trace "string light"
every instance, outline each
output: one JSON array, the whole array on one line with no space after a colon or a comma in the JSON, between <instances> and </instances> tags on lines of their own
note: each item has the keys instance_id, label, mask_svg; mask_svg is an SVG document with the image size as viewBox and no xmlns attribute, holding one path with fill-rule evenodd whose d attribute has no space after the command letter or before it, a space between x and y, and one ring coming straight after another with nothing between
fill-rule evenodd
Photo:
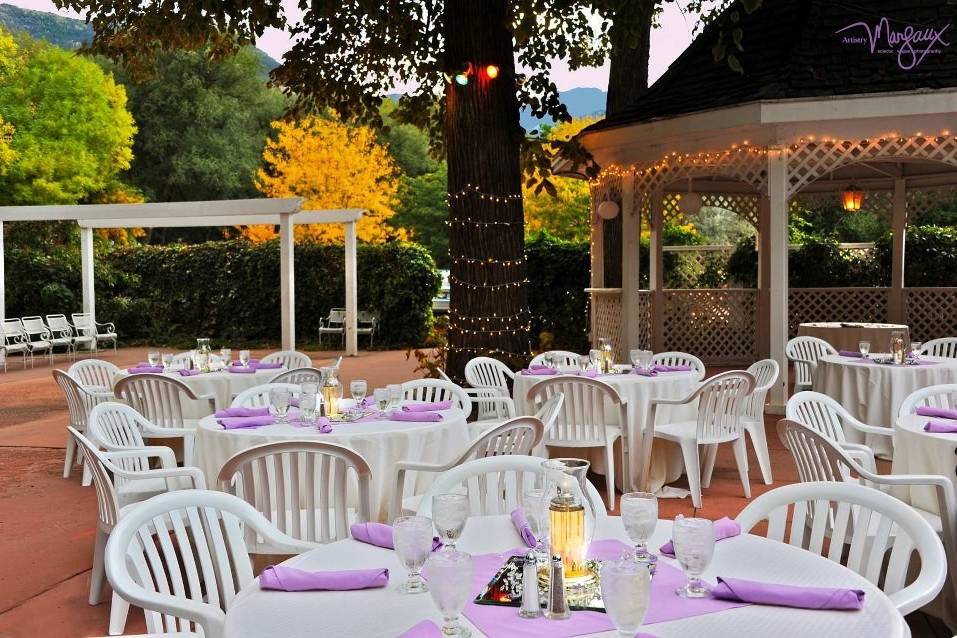
<instances>
[{"instance_id":1,"label":"string light","mask_svg":"<svg viewBox=\"0 0 957 638\"><path fill-rule=\"evenodd\" d=\"M524 284L529 282L528 278L518 282L507 282L499 284L476 284L471 282L467 282L459 279L453 275L449 275L449 279L450 283L455 283L468 289L473 290L483 289L487 290L506 289L514 287L516 288L520 287Z\"/></svg>"},{"instance_id":2,"label":"string light","mask_svg":"<svg viewBox=\"0 0 957 638\"><path fill-rule=\"evenodd\" d=\"M493 258L470 258L463 256L454 257L450 255L451 261L455 263L465 263L484 266L489 265L498 265L508 267L521 265L527 263L527 257L525 256L519 259L511 260L504 260Z\"/></svg>"},{"instance_id":3,"label":"string light","mask_svg":"<svg viewBox=\"0 0 957 638\"><path fill-rule=\"evenodd\" d=\"M490 79L496 79L501 71L498 66L494 64L490 64L485 67L485 75Z\"/></svg>"},{"instance_id":4,"label":"string light","mask_svg":"<svg viewBox=\"0 0 957 638\"><path fill-rule=\"evenodd\" d=\"M470 218L466 218L464 219L458 219L446 220L446 225L459 224L467 225L468 224L477 227L508 226L519 225L524 227L524 221L487 221L477 220Z\"/></svg>"},{"instance_id":5,"label":"string light","mask_svg":"<svg viewBox=\"0 0 957 638\"><path fill-rule=\"evenodd\" d=\"M498 203L505 203L513 201L519 201L523 198L521 193L515 194L508 194L504 195L495 193L486 192L480 189L478 186L467 183L465 187L459 191L447 194L447 201L453 201L471 194L477 195L480 200L489 200Z\"/></svg>"}]
</instances>

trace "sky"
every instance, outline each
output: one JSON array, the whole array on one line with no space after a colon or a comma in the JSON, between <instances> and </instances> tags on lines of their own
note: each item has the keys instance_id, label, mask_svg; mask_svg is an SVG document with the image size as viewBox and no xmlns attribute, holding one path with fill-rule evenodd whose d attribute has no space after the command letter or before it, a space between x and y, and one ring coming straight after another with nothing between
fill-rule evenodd
<instances>
[{"instance_id":1,"label":"sky","mask_svg":"<svg viewBox=\"0 0 957 638\"><path fill-rule=\"evenodd\" d=\"M664 3L659 28L652 33L649 78L652 82L662 75L674 59L685 49L692 39L691 33L696 18L682 13L675 2ZM571 71L560 61L555 61L553 68L553 77L560 91L578 87L595 87L603 89L607 87L608 65ZM288 33L270 28L256 44L275 59L281 61L282 56L291 46L291 39ZM83 18L80 14L70 11L57 9L51 0L3 0L4 2L25 8L55 13L66 17ZM301 16L297 0L282 0L287 17L293 23Z\"/></svg>"}]
</instances>

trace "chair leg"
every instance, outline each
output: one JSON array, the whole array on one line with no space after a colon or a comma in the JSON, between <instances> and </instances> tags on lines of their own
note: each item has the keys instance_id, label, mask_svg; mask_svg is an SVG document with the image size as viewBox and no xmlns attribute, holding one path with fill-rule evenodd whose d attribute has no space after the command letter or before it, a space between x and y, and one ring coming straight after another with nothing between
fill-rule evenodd
<instances>
[{"instance_id":1,"label":"chair leg","mask_svg":"<svg viewBox=\"0 0 957 638\"><path fill-rule=\"evenodd\" d=\"M130 604L114 592L112 595L111 603L109 627L108 632L110 636L116 636L124 634Z\"/></svg>"},{"instance_id":2,"label":"chair leg","mask_svg":"<svg viewBox=\"0 0 957 638\"><path fill-rule=\"evenodd\" d=\"M750 484L748 476L748 465L746 447L743 435L733 442L733 449L736 463L743 488L744 494L746 498L751 498L751 493Z\"/></svg>"},{"instance_id":3,"label":"chair leg","mask_svg":"<svg viewBox=\"0 0 957 638\"><path fill-rule=\"evenodd\" d=\"M703 488L709 488L711 481L716 460L718 445L716 444L711 444L706 446L706 449L701 483Z\"/></svg>"},{"instance_id":4,"label":"chair leg","mask_svg":"<svg viewBox=\"0 0 957 638\"><path fill-rule=\"evenodd\" d=\"M749 422L746 431L749 436L757 458L764 483L769 484L773 483L769 452L765 429L763 422Z\"/></svg>"},{"instance_id":5,"label":"chair leg","mask_svg":"<svg viewBox=\"0 0 957 638\"><path fill-rule=\"evenodd\" d=\"M693 505L696 509L702 507L702 491L700 477L700 472L701 468L699 458L698 445L696 439L683 439L680 443L686 474L688 478L689 486L692 496Z\"/></svg>"},{"instance_id":6,"label":"chair leg","mask_svg":"<svg viewBox=\"0 0 957 638\"><path fill-rule=\"evenodd\" d=\"M91 605L99 605L102 593L103 585L105 581L105 573L104 554L109 534L98 527L96 534L94 549L93 565L91 573L91 580L88 603Z\"/></svg>"},{"instance_id":7,"label":"chair leg","mask_svg":"<svg viewBox=\"0 0 957 638\"><path fill-rule=\"evenodd\" d=\"M616 498L615 499L616 481L614 459L614 441L606 443L605 449L606 463L606 479L607 499L609 510L613 510L615 506Z\"/></svg>"},{"instance_id":8,"label":"chair leg","mask_svg":"<svg viewBox=\"0 0 957 638\"><path fill-rule=\"evenodd\" d=\"M184 467L193 467L194 440L195 442L194 436L183 436L183 463Z\"/></svg>"},{"instance_id":9,"label":"chair leg","mask_svg":"<svg viewBox=\"0 0 957 638\"><path fill-rule=\"evenodd\" d=\"M76 443L72 436L68 434L66 445L65 460L64 464L63 477L65 478L69 478L71 474L73 464L74 464L76 452Z\"/></svg>"},{"instance_id":10,"label":"chair leg","mask_svg":"<svg viewBox=\"0 0 957 638\"><path fill-rule=\"evenodd\" d=\"M81 486L86 487L92 484L92 473L85 459L80 459L82 466L82 471Z\"/></svg>"}]
</instances>

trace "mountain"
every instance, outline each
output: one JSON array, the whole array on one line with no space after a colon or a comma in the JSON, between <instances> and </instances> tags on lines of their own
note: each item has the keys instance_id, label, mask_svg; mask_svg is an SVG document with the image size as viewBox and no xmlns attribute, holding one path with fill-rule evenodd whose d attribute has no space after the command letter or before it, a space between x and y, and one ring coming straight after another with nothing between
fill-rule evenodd
<instances>
[{"instance_id":1,"label":"mountain","mask_svg":"<svg viewBox=\"0 0 957 638\"><path fill-rule=\"evenodd\" d=\"M607 92L601 89L590 87L581 87L559 92L559 96L573 117L596 116L603 116L605 111ZM521 117L521 124L527 131L535 128L541 123L552 123L550 118L540 119L534 118L527 110L523 110Z\"/></svg>"},{"instance_id":2,"label":"mountain","mask_svg":"<svg viewBox=\"0 0 957 638\"><path fill-rule=\"evenodd\" d=\"M8 4L0 4L0 25L13 32L24 32L36 39L41 39L65 49L76 49L92 39L92 27L82 20L64 17L52 13L26 9ZM257 49L257 53L268 72L280 64L262 50Z\"/></svg>"}]
</instances>

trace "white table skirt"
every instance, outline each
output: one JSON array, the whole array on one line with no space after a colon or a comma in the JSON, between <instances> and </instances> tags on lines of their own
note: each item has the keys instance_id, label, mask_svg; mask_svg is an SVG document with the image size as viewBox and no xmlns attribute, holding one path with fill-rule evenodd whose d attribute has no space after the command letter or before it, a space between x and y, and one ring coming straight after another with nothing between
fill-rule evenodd
<instances>
[{"instance_id":1,"label":"white table skirt","mask_svg":"<svg viewBox=\"0 0 957 638\"><path fill-rule=\"evenodd\" d=\"M641 433L649 420L650 400L654 398L679 399L689 395L700 386L693 373L667 373L652 377L629 374L601 376L597 379L612 385L627 402L630 422L627 426L632 467L631 475L635 483L639 479L638 464L640 459ZM653 492L659 492L663 486L678 479L683 473L683 462L679 446L669 441L655 440L651 460L648 489ZM535 383L551 377L517 374L513 389L513 398L518 414L534 414L535 409L528 401L528 392ZM605 474L605 461L603 448L561 448L562 452L552 447L550 455L572 456L579 457L584 454L592 463L592 470ZM696 419L696 402L685 406L664 406L658 410L658 423ZM637 485L624 487L622 480L626 474L621 467L616 473L618 488L627 491L637 489ZM611 410L610 404L605 408L610 422L617 424L617 411ZM616 463L621 458L616 448Z\"/></svg>"},{"instance_id":2,"label":"white table skirt","mask_svg":"<svg viewBox=\"0 0 957 638\"><path fill-rule=\"evenodd\" d=\"M897 418L900 406L904 399L915 390L933 385L957 382L957 359L922 357L926 361L935 361L936 365L916 366L900 366L869 363L836 355L823 357L818 364L812 388L835 399L861 421L870 425L892 428ZM845 433L850 442L867 443L877 453L888 457L894 455L889 437L868 436L864 438L854 431L848 429Z\"/></svg>"},{"instance_id":3,"label":"white table skirt","mask_svg":"<svg viewBox=\"0 0 957 638\"><path fill-rule=\"evenodd\" d=\"M738 638L751 637L798 638L839 636L843 638L903 638L910 635L904 620L888 598L862 577L839 564L800 549L755 536L746 535L718 542L712 564L703 577L713 583L717 575L798 585L860 588L866 592L864 609L854 612L809 610L755 605L646 626L641 629L660 638ZM394 638L425 618L441 624L441 618L429 594L405 595L396 591L407 575L393 552L349 539L322 547L289 560L287 564L309 570L329 570L389 567L391 580L386 588L344 592L281 592L260 590L256 580L243 588L227 611L226 634L227 638L312 638L316 636L353 636L357 638ZM522 546L508 516L471 518L457 547L472 554L500 552ZM608 518L597 530L595 539L615 538L628 542L619 517ZM670 535L671 521L661 521L649 545L658 548ZM476 638L484 635L463 618ZM593 635L616 637L616 631ZM662 561L677 566L674 560L661 557Z\"/></svg>"},{"instance_id":4,"label":"white table skirt","mask_svg":"<svg viewBox=\"0 0 957 638\"><path fill-rule=\"evenodd\" d=\"M182 376L175 372L164 375L184 382L197 396L204 395L212 395L215 400L215 406L217 410L229 407L233 396L247 389L267 383L285 368L275 369L258 370L252 373L232 373L224 371L219 371L190 376ZM210 414L207 401L188 401L183 404L184 418L197 419ZM125 371L115 377L114 383L129 374Z\"/></svg>"},{"instance_id":5,"label":"white table skirt","mask_svg":"<svg viewBox=\"0 0 957 638\"><path fill-rule=\"evenodd\" d=\"M448 462L463 453L469 442L469 433L465 414L457 408L442 412L444 419L439 422L414 422L380 421L335 424L333 433L321 434L314 428L305 428L287 424L278 424L256 428L224 430L212 416L203 418L199 423L195 448L196 464L204 471L210 489L216 489L218 473L227 460L236 454L251 447L277 441L298 440L315 440L343 445L359 453L369 464L372 474L371 497L373 518L387 523L392 488L395 478L395 463L402 461L437 463ZM431 483L436 474L412 472L406 479L407 492L420 495Z\"/></svg>"}]
</instances>

